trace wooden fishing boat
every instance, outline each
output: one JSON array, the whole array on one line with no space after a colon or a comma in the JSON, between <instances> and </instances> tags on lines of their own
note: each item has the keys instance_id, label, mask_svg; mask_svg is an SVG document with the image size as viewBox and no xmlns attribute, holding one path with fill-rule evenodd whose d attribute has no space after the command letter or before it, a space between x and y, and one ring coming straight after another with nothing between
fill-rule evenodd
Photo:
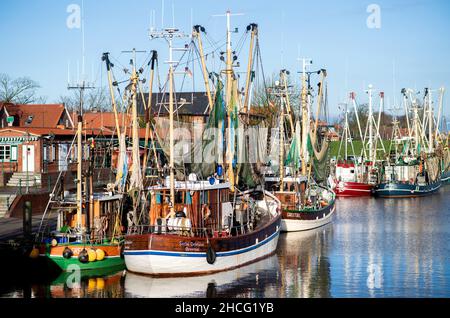
<instances>
[{"instance_id":1,"label":"wooden fishing boat","mask_svg":"<svg viewBox=\"0 0 450 318\"><path fill-rule=\"evenodd\" d=\"M450 183L450 170L442 172L441 177L442 184L443 183Z\"/></svg>"},{"instance_id":2,"label":"wooden fishing boat","mask_svg":"<svg viewBox=\"0 0 450 318\"><path fill-rule=\"evenodd\" d=\"M337 197L353 197L370 196L374 185L378 182L378 176L376 163L377 151L376 141L381 138L378 133L380 122L376 123L373 113L372 96L372 88L370 85L367 92L369 95L369 111L366 130L366 136L363 136L358 113L358 109L355 98L356 94L352 91L349 95L350 102L353 106L359 132L359 137L363 144L362 150L360 154L355 154L352 135L349 127L348 114L348 104L345 102L344 115L344 125L338 153L338 157L334 167L334 171L332 175L329 179L331 186ZM380 111L383 107L384 95L381 91L380 96ZM344 154L341 158L341 150L344 149ZM363 162L364 157L369 157L367 161ZM352 156L348 155L350 149L352 152Z\"/></svg>"},{"instance_id":3,"label":"wooden fishing boat","mask_svg":"<svg viewBox=\"0 0 450 318\"><path fill-rule=\"evenodd\" d=\"M52 232L42 238L42 242L39 246L39 255L50 262L55 264L63 271L73 270L75 265L82 270L116 269L117 270L123 269L125 265L122 253L123 247L120 228L117 226L121 223L116 213L120 208L122 195L115 195L96 193L93 199L93 205L94 207L92 216L93 220L90 234L80 232L76 230L76 215L69 205L76 203L74 199L72 202L69 196L65 198L64 205L58 207L58 218L56 227L58 230ZM86 217L85 214L82 220L82 225L86 225Z\"/></svg>"},{"instance_id":4,"label":"wooden fishing boat","mask_svg":"<svg viewBox=\"0 0 450 318\"><path fill-rule=\"evenodd\" d=\"M442 184L439 173L433 173L433 169L438 172L437 164L437 158L429 158L426 165L415 160L408 164L403 162L404 163L385 167L383 182L375 186L373 190L374 195L380 197L394 197L398 198L403 197L413 197L430 195L438 191ZM428 169L423 169L424 165L428 167ZM433 168L432 169L433 165L437 167Z\"/></svg>"},{"instance_id":5,"label":"wooden fishing boat","mask_svg":"<svg viewBox=\"0 0 450 318\"><path fill-rule=\"evenodd\" d=\"M408 112L407 101L411 103L411 111L413 115L412 122L412 126L409 130L409 138L400 139L398 138L392 138L396 145L395 156L383 163L381 182L373 188L374 196L395 198L425 196L433 194L438 191L442 184L441 177L441 158L436 154L435 141L435 132L433 131L434 123L432 104L431 90L425 87L425 92L423 104L423 108L413 96L414 91L410 89L402 89L408 127L409 128ZM419 116L420 110L423 110L423 122ZM428 126L428 139L426 136L424 126ZM400 152L397 148L401 148Z\"/></svg>"},{"instance_id":6,"label":"wooden fishing boat","mask_svg":"<svg viewBox=\"0 0 450 318\"><path fill-rule=\"evenodd\" d=\"M272 193L281 201L282 213L281 231L285 232L308 231L326 225L332 221L332 217L335 211L335 193L329 188L315 184L307 187L307 178L302 176L296 177L287 176L283 178L284 190L280 191L279 187L280 181L278 177L272 177L266 176L265 180L266 184L266 188L274 190ZM291 189L298 189L293 191Z\"/></svg>"},{"instance_id":7,"label":"wooden fishing boat","mask_svg":"<svg viewBox=\"0 0 450 318\"><path fill-rule=\"evenodd\" d=\"M127 269L132 272L157 276L179 276L202 275L236 268L257 261L275 253L280 229L281 216L279 199L265 191L248 191L235 196L230 193L230 183L217 181L212 184L208 181L176 182L176 189L175 214L171 214L168 197L169 187L153 188L149 189L153 195L152 207L150 213L151 226L137 226L133 229L134 233L125 237L125 245L124 256Z\"/></svg>"},{"instance_id":8,"label":"wooden fishing boat","mask_svg":"<svg viewBox=\"0 0 450 318\"><path fill-rule=\"evenodd\" d=\"M326 187L318 186L311 186L309 190L309 199L306 200L305 204L301 204L300 197L294 193L275 192L275 195L279 198L282 203L282 226L281 230L284 232L304 231L314 229L326 225L332 221L332 217L335 211L335 193Z\"/></svg>"},{"instance_id":9,"label":"wooden fishing boat","mask_svg":"<svg viewBox=\"0 0 450 318\"><path fill-rule=\"evenodd\" d=\"M290 107L287 80L287 72L283 69L280 73L280 84L273 89L280 98L280 120L279 131L280 145L278 170L277 174L269 169L265 173L265 188L270 191L280 200L282 207L282 231L285 232L310 230L327 224L332 221L332 216L335 211L335 193L328 187L318 185L311 175L314 163L320 161L325 162L328 143L325 139L322 144L322 148L319 153L315 147L317 139L318 123L322 90L319 90L318 106L313 133L307 133L309 122L304 114L302 126L304 150L300 150L300 122L297 118L295 125ZM302 101L303 109L307 104L306 72L304 67ZM287 156L285 156L285 137L292 139ZM285 133L285 116L290 121L291 133ZM319 86L323 88L323 82L327 72L321 69L322 78Z\"/></svg>"},{"instance_id":10,"label":"wooden fishing boat","mask_svg":"<svg viewBox=\"0 0 450 318\"><path fill-rule=\"evenodd\" d=\"M358 176L365 176L369 175L368 171L357 171L360 170L369 170L372 165L369 164L365 165L357 165L353 162L337 162L336 167L334 178L331 179L332 188L335 193L337 197L351 197L370 196L375 182L369 183L367 179L366 182L358 182Z\"/></svg>"},{"instance_id":11,"label":"wooden fishing boat","mask_svg":"<svg viewBox=\"0 0 450 318\"><path fill-rule=\"evenodd\" d=\"M83 98L81 98L78 119L77 134L67 154L66 161L71 152L75 152L75 139L76 141L77 176L76 182L77 186L76 193L64 192L64 177L65 171L61 171L56 182L43 215L35 242L35 248L38 252L40 257L56 265L63 271L75 270L122 269L126 265L121 254L123 248L122 241L122 194L114 194L114 189L108 189L108 192L94 190L94 157L95 141L91 140L89 144L83 143L83 133L82 129L83 121ZM52 230L50 221L55 212L57 216L56 230ZM88 88L84 82L76 87L80 92L80 96L83 96L84 90ZM83 149L89 148L90 152L89 158L83 158ZM109 78L111 83L110 68L107 64Z\"/></svg>"},{"instance_id":12,"label":"wooden fishing boat","mask_svg":"<svg viewBox=\"0 0 450 318\"><path fill-rule=\"evenodd\" d=\"M403 198L416 197L430 195L438 191L442 184L440 180L428 184L424 183L420 184L401 183L393 182L386 183L382 183L378 185L374 188L374 195L378 197L393 198Z\"/></svg>"}]
</instances>

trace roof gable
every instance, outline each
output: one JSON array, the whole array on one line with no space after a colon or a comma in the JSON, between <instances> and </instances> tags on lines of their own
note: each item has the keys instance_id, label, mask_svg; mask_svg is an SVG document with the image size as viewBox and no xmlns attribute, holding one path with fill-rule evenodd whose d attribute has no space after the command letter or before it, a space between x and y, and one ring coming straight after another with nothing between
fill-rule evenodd
<instances>
[{"instance_id":1,"label":"roof gable","mask_svg":"<svg viewBox=\"0 0 450 318\"><path fill-rule=\"evenodd\" d=\"M65 108L64 104L29 104L25 105L17 104L3 104L4 109L9 116L13 116L15 118L13 126L35 128L57 128L60 120L65 112Z\"/></svg>"}]
</instances>

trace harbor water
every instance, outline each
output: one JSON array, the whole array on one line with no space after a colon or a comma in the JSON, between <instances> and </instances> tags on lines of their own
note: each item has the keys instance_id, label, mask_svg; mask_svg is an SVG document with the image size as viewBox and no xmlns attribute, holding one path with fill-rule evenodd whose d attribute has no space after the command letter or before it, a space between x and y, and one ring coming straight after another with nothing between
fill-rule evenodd
<instances>
[{"instance_id":1,"label":"harbor water","mask_svg":"<svg viewBox=\"0 0 450 318\"><path fill-rule=\"evenodd\" d=\"M277 253L265 260L234 270L207 276L180 278L153 278L125 272L107 273L100 276L81 277L78 281L66 274L45 283L14 284L1 287L1 297L155 297L282 297L286 298L315 297L450 297L450 186L443 186L437 194L428 197L407 199L346 198L338 199L337 211L331 224L312 231L285 234L280 235Z\"/></svg>"}]
</instances>

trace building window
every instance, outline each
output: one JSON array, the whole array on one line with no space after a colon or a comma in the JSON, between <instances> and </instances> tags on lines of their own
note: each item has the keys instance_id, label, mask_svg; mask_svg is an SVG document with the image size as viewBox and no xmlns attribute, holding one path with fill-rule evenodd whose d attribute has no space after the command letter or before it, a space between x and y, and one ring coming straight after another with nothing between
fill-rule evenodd
<instances>
[{"instance_id":1,"label":"building window","mask_svg":"<svg viewBox=\"0 0 450 318\"><path fill-rule=\"evenodd\" d=\"M0 161L4 162L7 161L9 162L11 159L11 146L9 145L0 145Z\"/></svg>"}]
</instances>

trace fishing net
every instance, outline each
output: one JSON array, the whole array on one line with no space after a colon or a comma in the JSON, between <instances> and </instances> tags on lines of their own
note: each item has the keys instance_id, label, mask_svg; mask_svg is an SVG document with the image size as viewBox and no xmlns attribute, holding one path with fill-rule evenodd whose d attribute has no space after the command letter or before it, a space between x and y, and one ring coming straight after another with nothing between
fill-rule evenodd
<instances>
[{"instance_id":1,"label":"fishing net","mask_svg":"<svg viewBox=\"0 0 450 318\"><path fill-rule=\"evenodd\" d=\"M308 134L307 145L307 149L311 156L311 162L313 169L314 174L316 182L324 182L327 178L329 171L329 164L328 166L329 158L329 144L327 140L323 140L321 150L317 152L317 140L310 134Z\"/></svg>"}]
</instances>

